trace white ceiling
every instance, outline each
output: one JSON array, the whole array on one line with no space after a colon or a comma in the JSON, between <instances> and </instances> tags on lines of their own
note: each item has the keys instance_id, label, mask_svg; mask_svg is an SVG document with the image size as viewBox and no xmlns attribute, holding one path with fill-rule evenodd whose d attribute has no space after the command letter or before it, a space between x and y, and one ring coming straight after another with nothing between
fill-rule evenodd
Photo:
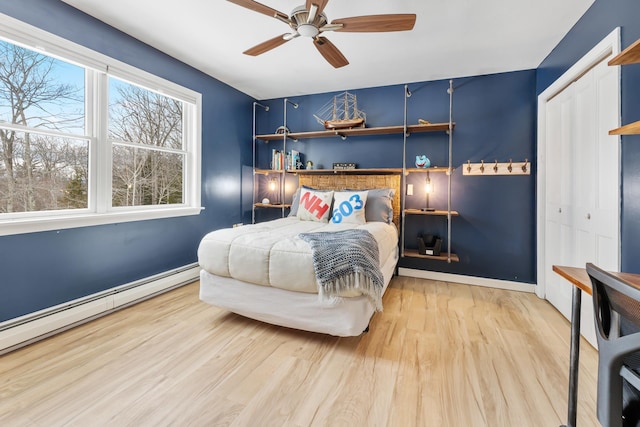
<instances>
[{"instance_id":1,"label":"white ceiling","mask_svg":"<svg viewBox=\"0 0 640 427\"><path fill-rule=\"evenodd\" d=\"M324 33L345 55L351 64L336 70L324 60L309 39L300 37L257 57L242 55L244 50L288 31L288 26L277 20L224 0L63 0L63 1L257 99L264 99L494 73L536 68L591 5L593 0L330 0L325 9L329 22L335 19L353 16L393 13L416 13L416 25L412 31L389 33ZM261 0L262 4L288 14L305 0Z\"/></svg>"}]
</instances>

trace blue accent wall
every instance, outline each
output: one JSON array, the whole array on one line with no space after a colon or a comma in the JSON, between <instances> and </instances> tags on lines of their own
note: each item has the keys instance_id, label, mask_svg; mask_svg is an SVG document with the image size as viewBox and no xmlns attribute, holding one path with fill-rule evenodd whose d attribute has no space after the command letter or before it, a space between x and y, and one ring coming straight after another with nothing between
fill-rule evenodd
<instances>
[{"instance_id":1,"label":"blue accent wall","mask_svg":"<svg viewBox=\"0 0 640 427\"><path fill-rule=\"evenodd\" d=\"M640 2L636 0L597 0L543 62L538 69L537 78L537 94L541 93L555 80L615 28L621 26L621 48L626 48L640 38ZM621 197L622 201L621 214L621 271L640 273L640 197L640 135L622 136L621 147ZM622 110L621 119L623 125L640 120L640 64L621 66Z\"/></svg>"},{"instance_id":2,"label":"blue accent wall","mask_svg":"<svg viewBox=\"0 0 640 427\"><path fill-rule=\"evenodd\" d=\"M242 165L251 164L251 108L252 98L59 1L43 0L0 1L0 12L199 92L203 94L202 149L202 204L206 209L198 216L154 220L0 237L0 322L197 261L196 251L201 237L209 231L242 221Z\"/></svg>"},{"instance_id":3,"label":"blue accent wall","mask_svg":"<svg viewBox=\"0 0 640 427\"><path fill-rule=\"evenodd\" d=\"M460 263L450 263L412 258L402 258L399 266L411 268L531 283L535 283L535 174L524 176L467 177L462 175L462 167L467 161L504 162L530 160L535 169L536 70L454 79L453 117L456 124L453 143L452 209L459 211L460 216L452 219L452 251L459 255ZM402 168L402 135L365 137L305 139L287 143L287 150L293 148L303 153L303 160L312 160L316 168L331 168L333 162L354 162L361 168ZM349 91L357 95L358 105L367 115L367 127L403 125L404 84ZM417 124L419 118L434 122L449 122L448 80L409 84L411 96L408 100L407 115L409 124ZM407 139L407 167L413 167L416 155L426 154L434 165L447 167L448 137L445 132L413 134ZM335 92L291 98L300 105L298 109L287 107L287 126L291 132L322 130L312 115L325 103L331 100ZM416 248L418 233L433 233L446 238L446 220L438 217L429 218L407 216L406 246ZM283 99L263 101L270 106L270 111L258 113L258 133L272 133L283 124ZM436 191L430 198L430 207L446 209L446 175L430 174ZM407 207L423 207L426 201L422 174L411 174L407 182L415 184L413 196L407 196ZM259 166L268 169L271 149L281 147L282 142L258 143Z\"/></svg>"}]
</instances>

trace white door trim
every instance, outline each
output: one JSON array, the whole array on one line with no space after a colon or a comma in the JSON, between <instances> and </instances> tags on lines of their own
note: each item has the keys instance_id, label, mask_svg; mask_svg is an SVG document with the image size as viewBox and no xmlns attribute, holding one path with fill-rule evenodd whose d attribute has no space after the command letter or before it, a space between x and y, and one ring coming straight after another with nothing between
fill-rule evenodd
<instances>
[{"instance_id":1,"label":"white door trim","mask_svg":"<svg viewBox=\"0 0 640 427\"><path fill-rule=\"evenodd\" d=\"M545 270L545 238L546 190L545 186L546 168L546 114L547 102L598 63L610 55L617 55L620 51L620 28L617 27L560 77L538 96L537 131L537 230L537 280L536 293L538 297L544 298L546 293L545 287L547 274L555 274ZM620 123L620 72L618 72L618 87L617 96L618 120ZM618 247L618 265L620 257L620 248ZM618 217L621 208L618 204ZM620 245L620 239L618 239L618 246ZM620 233L618 229L618 237Z\"/></svg>"}]
</instances>

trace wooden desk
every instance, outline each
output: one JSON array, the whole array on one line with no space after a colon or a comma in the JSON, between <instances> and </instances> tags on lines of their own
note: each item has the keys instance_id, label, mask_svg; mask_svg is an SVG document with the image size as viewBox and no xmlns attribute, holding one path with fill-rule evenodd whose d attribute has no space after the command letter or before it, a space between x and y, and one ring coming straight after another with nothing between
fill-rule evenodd
<instances>
[{"instance_id":1,"label":"wooden desk","mask_svg":"<svg viewBox=\"0 0 640 427\"><path fill-rule=\"evenodd\" d=\"M552 270L574 285L572 293L571 331L570 358L569 390L568 395L568 418L567 425L562 427L576 427L578 379L580 330L581 292L583 291L592 296L592 288L591 281L587 273L585 268L581 268L553 265ZM630 285L640 289L640 275L628 273L609 272L613 275L628 282Z\"/></svg>"}]
</instances>

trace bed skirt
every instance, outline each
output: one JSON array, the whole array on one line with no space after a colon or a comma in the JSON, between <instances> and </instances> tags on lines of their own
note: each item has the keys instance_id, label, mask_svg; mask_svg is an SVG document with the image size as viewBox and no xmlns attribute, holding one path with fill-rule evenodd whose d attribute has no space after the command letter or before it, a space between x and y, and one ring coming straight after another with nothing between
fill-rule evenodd
<instances>
[{"instance_id":1,"label":"bed skirt","mask_svg":"<svg viewBox=\"0 0 640 427\"><path fill-rule=\"evenodd\" d=\"M344 298L337 298L321 301L318 294L295 292L267 286L256 285L225 277L216 276L201 269L200 278L200 299L209 304L226 309L240 315L268 323L286 327L338 336L358 336L365 331L376 308L367 296ZM383 295L393 275L398 261L398 252L394 251L380 268L384 278Z\"/></svg>"}]
</instances>

